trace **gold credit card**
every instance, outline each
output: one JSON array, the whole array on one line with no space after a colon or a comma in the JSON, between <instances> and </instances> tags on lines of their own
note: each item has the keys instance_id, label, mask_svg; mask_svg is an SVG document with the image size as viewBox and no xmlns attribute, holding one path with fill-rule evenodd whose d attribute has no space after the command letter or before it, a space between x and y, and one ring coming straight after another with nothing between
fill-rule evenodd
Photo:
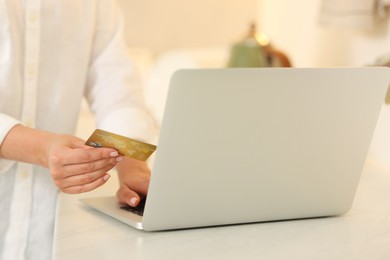
<instances>
[{"instance_id":1,"label":"gold credit card","mask_svg":"<svg viewBox=\"0 0 390 260\"><path fill-rule=\"evenodd\" d=\"M126 137L109 132L100 129L96 129L86 142L85 144L89 146L96 147L107 147L116 149L119 153L125 156L132 157L132 158L144 161L158 148L154 145L143 142Z\"/></svg>"}]
</instances>

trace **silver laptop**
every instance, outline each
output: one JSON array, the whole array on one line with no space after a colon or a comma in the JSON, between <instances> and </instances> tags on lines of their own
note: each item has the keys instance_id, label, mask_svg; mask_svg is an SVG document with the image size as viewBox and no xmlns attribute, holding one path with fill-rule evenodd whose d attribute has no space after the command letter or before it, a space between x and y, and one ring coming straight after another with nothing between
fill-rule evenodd
<instances>
[{"instance_id":1,"label":"silver laptop","mask_svg":"<svg viewBox=\"0 0 390 260\"><path fill-rule=\"evenodd\" d=\"M172 77L164 114L149 191L142 217L121 208L114 197L83 199L88 205L134 227L150 231L188 228L339 215L347 212L351 207L376 123L390 81L390 68L365 67L361 68L306 68L221 69L179 70Z\"/></svg>"}]
</instances>

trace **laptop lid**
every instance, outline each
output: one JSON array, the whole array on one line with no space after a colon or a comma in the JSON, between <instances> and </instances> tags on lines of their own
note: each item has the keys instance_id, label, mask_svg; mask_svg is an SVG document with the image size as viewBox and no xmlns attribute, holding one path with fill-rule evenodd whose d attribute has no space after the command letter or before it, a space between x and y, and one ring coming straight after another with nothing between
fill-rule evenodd
<instances>
[{"instance_id":1,"label":"laptop lid","mask_svg":"<svg viewBox=\"0 0 390 260\"><path fill-rule=\"evenodd\" d=\"M179 70L172 78L165 109L142 225L145 230L161 230L291 219L338 215L347 212L351 207L365 159L389 82L389 68L366 67L362 68L307 68L221 69Z\"/></svg>"}]
</instances>

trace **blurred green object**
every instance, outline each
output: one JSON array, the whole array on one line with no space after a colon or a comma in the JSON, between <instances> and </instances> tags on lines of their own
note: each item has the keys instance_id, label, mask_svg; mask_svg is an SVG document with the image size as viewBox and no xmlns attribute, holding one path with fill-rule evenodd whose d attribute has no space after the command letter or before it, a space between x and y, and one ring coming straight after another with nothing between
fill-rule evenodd
<instances>
[{"instance_id":1,"label":"blurred green object","mask_svg":"<svg viewBox=\"0 0 390 260\"><path fill-rule=\"evenodd\" d=\"M267 59L267 52L264 46L268 44L268 38L262 45L257 37L258 35L255 23L251 23L249 29L248 33L244 39L237 43L233 45L231 51L229 60L227 66L230 67L269 67L269 59Z\"/></svg>"},{"instance_id":2,"label":"blurred green object","mask_svg":"<svg viewBox=\"0 0 390 260\"><path fill-rule=\"evenodd\" d=\"M250 24L249 32L243 40L233 45L231 50L230 57L228 62L227 67L292 67L290 60L287 55L283 52L273 47L270 42L268 36L263 33L257 33L256 26L255 22Z\"/></svg>"},{"instance_id":3,"label":"blurred green object","mask_svg":"<svg viewBox=\"0 0 390 260\"><path fill-rule=\"evenodd\" d=\"M247 38L235 44L232 48L227 66L230 67L268 67L269 65L266 52L263 46L260 45L255 38Z\"/></svg>"}]
</instances>

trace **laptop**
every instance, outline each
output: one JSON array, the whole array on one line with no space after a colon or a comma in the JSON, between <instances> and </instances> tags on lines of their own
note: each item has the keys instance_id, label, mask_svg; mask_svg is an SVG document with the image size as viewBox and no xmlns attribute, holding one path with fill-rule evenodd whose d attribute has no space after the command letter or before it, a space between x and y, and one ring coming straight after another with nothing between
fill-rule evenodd
<instances>
[{"instance_id":1,"label":"laptop","mask_svg":"<svg viewBox=\"0 0 390 260\"><path fill-rule=\"evenodd\" d=\"M152 172L148 196L146 200L143 217L121 208L114 197L93 198L83 199L84 203L110 216L134 227L148 231L169 230L188 228L308 218L340 215L348 212L352 205L378 116L389 84L390 69L382 67L364 67L360 68L255 68L179 70L172 76Z\"/></svg>"}]
</instances>

